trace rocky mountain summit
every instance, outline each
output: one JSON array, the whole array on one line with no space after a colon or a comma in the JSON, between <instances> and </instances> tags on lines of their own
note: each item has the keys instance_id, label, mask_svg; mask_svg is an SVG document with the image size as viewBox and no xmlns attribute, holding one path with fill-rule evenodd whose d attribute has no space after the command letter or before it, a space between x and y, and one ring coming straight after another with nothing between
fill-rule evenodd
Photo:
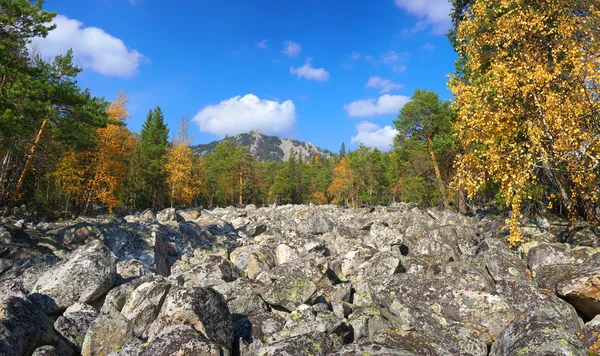
<instances>
[{"instance_id":1,"label":"rocky mountain summit","mask_svg":"<svg viewBox=\"0 0 600 356\"><path fill-rule=\"evenodd\" d=\"M351 209L334 206L287 206L237 209L144 211L119 218L113 216L83 217L76 220L50 223L10 218L0 220L0 355L445 355L590 355L600 350L600 239L590 227L575 229L541 219L523 228L532 241L514 251L506 248L498 219L465 217L446 210L422 210L405 203L386 207Z\"/></svg>"},{"instance_id":2,"label":"rocky mountain summit","mask_svg":"<svg viewBox=\"0 0 600 356\"><path fill-rule=\"evenodd\" d=\"M330 151L322 149L309 142L304 142L292 139L282 138L266 135L257 129L249 132L236 135L229 137L237 147L247 147L254 158L260 161L274 161L281 162L289 159L291 149L305 161L309 160L312 156L320 156L326 158L334 156ZM204 156L210 153L222 140L209 143L192 146L197 155Z\"/></svg>"}]
</instances>

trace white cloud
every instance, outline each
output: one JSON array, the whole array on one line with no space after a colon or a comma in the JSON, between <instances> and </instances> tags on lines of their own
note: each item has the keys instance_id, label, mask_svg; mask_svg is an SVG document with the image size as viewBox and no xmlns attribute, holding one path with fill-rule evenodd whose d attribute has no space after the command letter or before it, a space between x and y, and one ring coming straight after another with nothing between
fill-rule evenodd
<instances>
[{"instance_id":1,"label":"white cloud","mask_svg":"<svg viewBox=\"0 0 600 356\"><path fill-rule=\"evenodd\" d=\"M410 57L410 53L408 52L397 53L393 51L389 51L389 52L383 54L380 58L381 63L389 65L391 65L399 61L405 61Z\"/></svg>"},{"instance_id":2,"label":"white cloud","mask_svg":"<svg viewBox=\"0 0 600 356\"><path fill-rule=\"evenodd\" d=\"M375 61L375 57L371 55L365 55L364 57L365 61L369 61L371 62Z\"/></svg>"},{"instance_id":3,"label":"white cloud","mask_svg":"<svg viewBox=\"0 0 600 356\"><path fill-rule=\"evenodd\" d=\"M298 43L291 41L286 41L285 43L285 47L282 51L282 53L288 56L293 57L298 55L301 51L301 47Z\"/></svg>"},{"instance_id":4,"label":"white cloud","mask_svg":"<svg viewBox=\"0 0 600 356\"><path fill-rule=\"evenodd\" d=\"M450 13L452 8L452 6L449 0L395 0L396 5L411 14L417 16L422 19L412 31L414 33L418 32L424 29L428 26L431 26L434 34L445 34L451 27Z\"/></svg>"},{"instance_id":5,"label":"white cloud","mask_svg":"<svg viewBox=\"0 0 600 356\"><path fill-rule=\"evenodd\" d=\"M329 79L329 73L323 68L313 68L311 64L313 58L308 58L303 66L296 68L290 66L290 73L295 74L299 78L303 77L309 80L326 81Z\"/></svg>"},{"instance_id":6,"label":"white cloud","mask_svg":"<svg viewBox=\"0 0 600 356\"><path fill-rule=\"evenodd\" d=\"M398 134L397 130L388 125L383 127L367 121L363 121L356 125L357 135L351 138L351 143L361 143L369 147L377 148L383 151L388 151L393 143L394 137Z\"/></svg>"},{"instance_id":7,"label":"white cloud","mask_svg":"<svg viewBox=\"0 0 600 356\"><path fill-rule=\"evenodd\" d=\"M410 101L409 97L401 95L393 95L385 94L377 99L373 98L364 100L355 101L345 106L344 107L350 117L370 117L378 115L394 114L399 112L399 111L406 103Z\"/></svg>"},{"instance_id":8,"label":"white cloud","mask_svg":"<svg viewBox=\"0 0 600 356\"><path fill-rule=\"evenodd\" d=\"M275 135L290 134L295 125L296 115L294 103L290 100L280 103L276 101L261 99L251 93L244 96L238 96L222 101L218 104L206 106L196 114L193 120L199 127L200 131L220 136L229 135L233 135L253 130L260 130L266 133Z\"/></svg>"},{"instance_id":9,"label":"white cloud","mask_svg":"<svg viewBox=\"0 0 600 356\"><path fill-rule=\"evenodd\" d=\"M395 62L399 60L401 58L400 57L397 53L393 51L390 51L382 55L381 56L381 62L385 64L390 64Z\"/></svg>"},{"instance_id":10,"label":"white cloud","mask_svg":"<svg viewBox=\"0 0 600 356\"><path fill-rule=\"evenodd\" d=\"M434 45L431 43L427 43L423 45L419 48L423 51L431 52L435 50L435 45Z\"/></svg>"},{"instance_id":11,"label":"white cloud","mask_svg":"<svg viewBox=\"0 0 600 356\"><path fill-rule=\"evenodd\" d=\"M267 44L268 40L266 39L261 41L260 41L256 43L256 47L258 48L265 49L267 48Z\"/></svg>"},{"instance_id":12,"label":"white cloud","mask_svg":"<svg viewBox=\"0 0 600 356\"><path fill-rule=\"evenodd\" d=\"M393 65L391 70L397 73L401 73L405 71L406 71L407 67L404 65Z\"/></svg>"},{"instance_id":13,"label":"white cloud","mask_svg":"<svg viewBox=\"0 0 600 356\"><path fill-rule=\"evenodd\" d=\"M122 40L111 35L99 28L93 27L84 27L83 23L77 20L71 19L63 15L58 15L52 21L57 27L44 38L35 38L32 43L40 49L41 55L51 57L64 54L71 48L73 49L75 63L85 69L90 69L107 76L130 77L137 73L139 65L146 59L139 51L128 48Z\"/></svg>"},{"instance_id":14,"label":"white cloud","mask_svg":"<svg viewBox=\"0 0 600 356\"><path fill-rule=\"evenodd\" d=\"M352 60L359 60L361 58L361 54L358 52L355 51L351 53L351 56Z\"/></svg>"},{"instance_id":15,"label":"white cloud","mask_svg":"<svg viewBox=\"0 0 600 356\"><path fill-rule=\"evenodd\" d=\"M378 76L371 76L368 80L367 84L366 84L365 88L372 88L379 89L381 93L387 93L393 90L403 88L403 84L393 82L388 79L382 78Z\"/></svg>"}]
</instances>

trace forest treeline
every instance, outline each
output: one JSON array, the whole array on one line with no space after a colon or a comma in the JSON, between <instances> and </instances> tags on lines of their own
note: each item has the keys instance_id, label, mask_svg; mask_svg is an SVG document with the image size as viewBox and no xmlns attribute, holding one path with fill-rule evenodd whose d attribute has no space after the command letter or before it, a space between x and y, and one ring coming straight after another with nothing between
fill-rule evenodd
<instances>
[{"instance_id":1,"label":"forest treeline","mask_svg":"<svg viewBox=\"0 0 600 356\"><path fill-rule=\"evenodd\" d=\"M241 204L330 203L354 206L406 201L428 206L452 206L464 213L470 204L494 201L510 210L511 243L520 243L519 217L547 211L596 223L600 157L600 49L600 8L594 0L505 0L453 0L452 27L448 37L459 57L448 84L454 96L451 101L442 101L435 92L417 89L394 121L398 134L389 153L361 146L347 153L343 146L333 158L313 157L305 161L293 153L287 162L257 162L247 149L226 140L205 158L196 157L190 146L189 119L182 119L171 141L161 107L151 109L139 135L127 130L128 98L122 91L114 102L108 102L79 87L75 79L81 69L74 65L71 51L45 62L30 44L33 37L45 37L52 28L48 23L56 15L43 10L42 1L0 0L0 205L6 212L24 203L39 214L86 213L99 209L130 209Z\"/></svg>"}]
</instances>

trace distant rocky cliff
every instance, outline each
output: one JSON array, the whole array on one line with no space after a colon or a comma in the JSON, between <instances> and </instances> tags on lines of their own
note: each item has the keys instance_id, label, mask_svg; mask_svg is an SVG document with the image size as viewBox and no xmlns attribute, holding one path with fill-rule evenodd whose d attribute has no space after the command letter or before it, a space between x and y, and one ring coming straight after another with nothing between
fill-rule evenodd
<instances>
[{"instance_id":1,"label":"distant rocky cliff","mask_svg":"<svg viewBox=\"0 0 600 356\"><path fill-rule=\"evenodd\" d=\"M330 151L322 149L309 142L303 142L292 139L280 138L276 136L269 136L257 130L254 130L249 132L236 135L229 138L234 142L237 147L242 146L247 147L255 158L260 161L288 161L290 150L293 149L296 154L301 156L303 160L307 160L314 156L330 157L333 155ZM222 140L204 144L192 146L197 155L204 156L210 153Z\"/></svg>"}]
</instances>

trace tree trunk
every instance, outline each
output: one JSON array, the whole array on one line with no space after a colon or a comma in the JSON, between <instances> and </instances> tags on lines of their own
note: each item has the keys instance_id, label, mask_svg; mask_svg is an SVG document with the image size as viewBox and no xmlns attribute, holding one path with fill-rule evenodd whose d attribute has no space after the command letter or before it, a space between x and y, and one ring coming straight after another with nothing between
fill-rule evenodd
<instances>
[{"instance_id":1,"label":"tree trunk","mask_svg":"<svg viewBox=\"0 0 600 356\"><path fill-rule=\"evenodd\" d=\"M548 178L552 182L553 182L556 187L559 191L559 198L562 206L566 209L569 215L573 210L574 204L560 181L555 175L551 168L544 157L542 157L542 169L544 173Z\"/></svg>"},{"instance_id":2,"label":"tree trunk","mask_svg":"<svg viewBox=\"0 0 600 356\"><path fill-rule=\"evenodd\" d=\"M446 207L446 197L444 185L443 180L442 182L441 172L439 168L435 154L431 147L431 137L427 137L427 147L432 160L433 165L436 177L439 183L439 187L441 195L441 199L443 207Z\"/></svg>"},{"instance_id":3,"label":"tree trunk","mask_svg":"<svg viewBox=\"0 0 600 356\"><path fill-rule=\"evenodd\" d=\"M239 192L239 206L241 207L243 203L243 170L240 170L239 179L239 183L240 187Z\"/></svg>"},{"instance_id":4,"label":"tree trunk","mask_svg":"<svg viewBox=\"0 0 600 356\"><path fill-rule=\"evenodd\" d=\"M590 223L597 222L596 209L596 204L590 199L582 192L579 192L578 194L581 205L583 211L583 215L586 221Z\"/></svg>"},{"instance_id":5,"label":"tree trunk","mask_svg":"<svg viewBox=\"0 0 600 356\"><path fill-rule=\"evenodd\" d=\"M467 198L465 190L463 186L461 185L458 192L458 200L459 198L458 205L459 213L465 215L468 211Z\"/></svg>"},{"instance_id":6,"label":"tree trunk","mask_svg":"<svg viewBox=\"0 0 600 356\"><path fill-rule=\"evenodd\" d=\"M25 164L18 181L15 190L11 203L9 206L9 211L11 207L12 208L18 199L19 198L21 189L30 167L32 161L33 155L37 149L42 135L43 135L46 126L49 120L47 117L43 122L38 132L35 140L27 156Z\"/></svg>"}]
</instances>

